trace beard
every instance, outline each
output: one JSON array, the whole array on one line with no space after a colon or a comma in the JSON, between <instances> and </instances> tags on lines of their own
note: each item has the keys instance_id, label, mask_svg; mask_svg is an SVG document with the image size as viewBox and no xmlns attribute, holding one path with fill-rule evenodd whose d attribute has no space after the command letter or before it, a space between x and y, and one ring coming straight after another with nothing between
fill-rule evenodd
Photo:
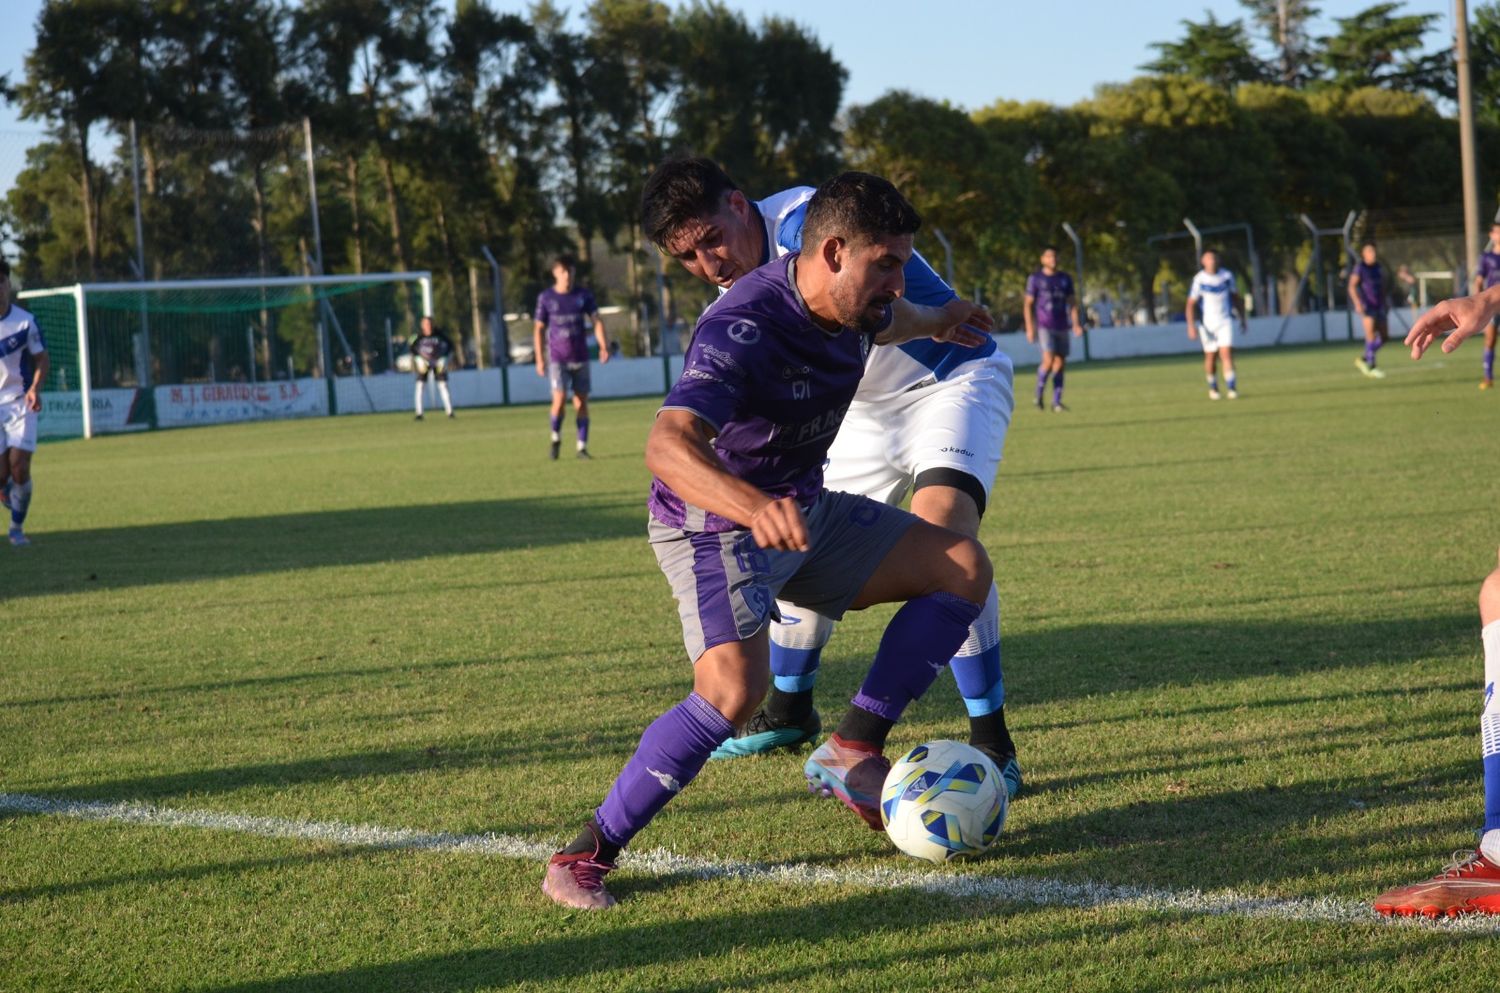
<instances>
[{"instance_id":1,"label":"beard","mask_svg":"<svg viewBox=\"0 0 1500 993\"><path fill-rule=\"evenodd\" d=\"M841 325L861 333L869 333L881 330L888 324L890 306L896 299L894 295L878 294L860 299L845 298L836 293L834 300L837 311L836 318Z\"/></svg>"}]
</instances>

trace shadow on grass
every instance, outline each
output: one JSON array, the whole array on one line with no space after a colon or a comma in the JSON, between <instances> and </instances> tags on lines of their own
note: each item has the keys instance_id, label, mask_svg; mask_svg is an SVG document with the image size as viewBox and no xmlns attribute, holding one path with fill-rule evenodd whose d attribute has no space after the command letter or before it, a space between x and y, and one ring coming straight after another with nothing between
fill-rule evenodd
<instances>
[{"instance_id":1,"label":"shadow on grass","mask_svg":"<svg viewBox=\"0 0 1500 993\"><path fill-rule=\"evenodd\" d=\"M492 552L630 537L644 538L646 527L645 493L628 497L564 495L550 497L366 508L46 533L38 537L37 548L24 583L7 584L10 598L230 577L262 573Z\"/></svg>"}]
</instances>

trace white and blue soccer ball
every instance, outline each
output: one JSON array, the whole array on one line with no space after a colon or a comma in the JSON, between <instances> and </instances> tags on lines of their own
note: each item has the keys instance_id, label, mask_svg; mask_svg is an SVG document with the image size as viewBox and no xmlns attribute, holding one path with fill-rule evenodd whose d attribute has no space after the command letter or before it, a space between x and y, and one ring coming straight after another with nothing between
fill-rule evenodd
<instances>
[{"instance_id":1,"label":"white and blue soccer ball","mask_svg":"<svg viewBox=\"0 0 1500 993\"><path fill-rule=\"evenodd\" d=\"M893 765L885 781L880 804L882 820L888 835L899 850L913 857L941 864L958 857L975 855L991 847L1001 832L1008 809L1008 794L1000 772L989 757L971 745L949 740L939 740L916 746Z\"/></svg>"}]
</instances>

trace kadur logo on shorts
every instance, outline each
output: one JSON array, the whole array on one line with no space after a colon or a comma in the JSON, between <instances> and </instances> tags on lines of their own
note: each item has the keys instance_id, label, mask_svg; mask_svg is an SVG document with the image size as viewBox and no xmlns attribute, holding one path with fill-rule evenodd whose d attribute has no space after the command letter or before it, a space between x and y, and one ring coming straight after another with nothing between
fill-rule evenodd
<instances>
[{"instance_id":1,"label":"kadur logo on shorts","mask_svg":"<svg viewBox=\"0 0 1500 993\"><path fill-rule=\"evenodd\" d=\"M753 321L745 320L738 320L731 324L727 330L728 336L737 343L744 345L753 345L760 339L761 331Z\"/></svg>"}]
</instances>

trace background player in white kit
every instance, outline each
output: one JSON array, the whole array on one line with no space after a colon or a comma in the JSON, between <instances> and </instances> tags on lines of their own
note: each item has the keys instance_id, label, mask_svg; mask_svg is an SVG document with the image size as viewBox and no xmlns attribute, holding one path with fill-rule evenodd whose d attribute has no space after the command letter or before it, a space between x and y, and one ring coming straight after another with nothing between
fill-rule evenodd
<instances>
[{"instance_id":1,"label":"background player in white kit","mask_svg":"<svg viewBox=\"0 0 1500 993\"><path fill-rule=\"evenodd\" d=\"M1204 353L1204 365L1210 399L1219 400L1220 394L1215 369L1216 359L1222 366L1228 398L1237 399L1237 382L1232 353L1232 336L1236 317L1243 324L1245 318L1243 304L1238 295L1234 276L1231 271L1219 267L1217 253L1211 249L1201 254L1202 269L1193 279L1186 307L1187 334L1190 340L1199 339ZM1198 320L1197 308L1202 303L1202 320Z\"/></svg>"},{"instance_id":2,"label":"background player in white kit","mask_svg":"<svg viewBox=\"0 0 1500 993\"><path fill-rule=\"evenodd\" d=\"M49 360L41 331L34 316L11 301L10 270L8 262L0 258L0 491L10 512L9 541L17 547L28 544L23 527L32 496L31 461L36 445L38 413L41 409L40 392L48 372Z\"/></svg>"},{"instance_id":3,"label":"background player in white kit","mask_svg":"<svg viewBox=\"0 0 1500 993\"><path fill-rule=\"evenodd\" d=\"M896 506L912 491L911 511L922 519L975 538L994 482L1013 408L1013 371L1009 358L989 341L975 349L925 340L873 349L857 394L830 450L825 477L827 488L864 495ZM697 277L724 289L752 270L801 246L802 223L812 187L796 187L752 203L714 162L697 157L666 162L648 178L643 194L643 228L649 238ZM822 729L811 696L822 651L835 622L789 603L777 603L783 619L771 631L773 687L762 708L713 757L729 759L811 741ZM997 592L992 586L987 602L951 665L970 718L970 742L994 758L1012 796L1021 788L1021 771L1005 720ZM958 297L917 254L905 267L905 299L927 306L945 306Z\"/></svg>"}]
</instances>

